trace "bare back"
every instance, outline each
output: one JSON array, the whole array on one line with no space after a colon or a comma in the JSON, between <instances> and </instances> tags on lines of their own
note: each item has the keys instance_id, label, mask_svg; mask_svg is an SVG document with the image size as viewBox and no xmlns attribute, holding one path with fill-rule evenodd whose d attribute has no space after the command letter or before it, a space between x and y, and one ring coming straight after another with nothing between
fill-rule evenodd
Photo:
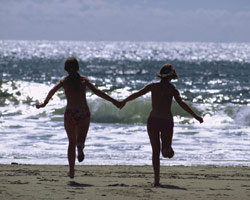
<instances>
[{"instance_id":1,"label":"bare back","mask_svg":"<svg viewBox=\"0 0 250 200\"><path fill-rule=\"evenodd\" d=\"M75 109L84 108L88 107L86 97L86 77L82 76L81 77L81 84L79 89L74 89L70 83L67 79L67 77L61 80L62 84L62 86L64 89L65 95L67 100L67 104L66 108L69 109L73 108Z\"/></svg>"},{"instance_id":2,"label":"bare back","mask_svg":"<svg viewBox=\"0 0 250 200\"><path fill-rule=\"evenodd\" d=\"M150 114L151 117L155 117L167 119L173 121L173 116L171 110L171 108L172 100L175 95L177 90L176 89L171 83L167 82L157 82L159 83L155 83L151 86L152 102L152 110Z\"/></svg>"}]
</instances>

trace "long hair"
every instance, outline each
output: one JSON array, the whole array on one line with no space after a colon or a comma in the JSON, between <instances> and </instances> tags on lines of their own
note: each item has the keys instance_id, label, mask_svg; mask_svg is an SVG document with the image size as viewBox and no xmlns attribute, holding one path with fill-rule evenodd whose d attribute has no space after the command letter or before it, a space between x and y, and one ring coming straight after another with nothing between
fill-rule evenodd
<instances>
[{"instance_id":1,"label":"long hair","mask_svg":"<svg viewBox=\"0 0 250 200\"><path fill-rule=\"evenodd\" d=\"M79 64L76 58L74 57L69 57L65 60L64 64L64 68L68 73L69 74L67 78L67 79L72 87L74 89L79 90L81 85L81 81L80 74L78 72L79 68Z\"/></svg>"}]
</instances>

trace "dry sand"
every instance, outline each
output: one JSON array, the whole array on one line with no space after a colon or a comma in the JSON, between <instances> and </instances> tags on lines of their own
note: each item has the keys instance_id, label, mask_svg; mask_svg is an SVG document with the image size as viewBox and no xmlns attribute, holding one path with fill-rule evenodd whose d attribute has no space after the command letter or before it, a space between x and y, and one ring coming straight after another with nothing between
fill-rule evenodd
<instances>
[{"instance_id":1,"label":"dry sand","mask_svg":"<svg viewBox=\"0 0 250 200\"><path fill-rule=\"evenodd\" d=\"M207 200L221 199L230 200L250 200L250 167L228 167L206 166L189 167L181 166L161 166L161 181L162 187L156 188L152 186L153 176L152 166L104 166L80 165L76 166L76 174L74 179L68 179L67 174L68 166L44 165L21 165L13 164L11 165L0 165L0 200L7 200L11 199L30 200L50 199L55 200L69 199L94 200L109 200L113 199L124 200L131 200L135 199L146 200L174 199Z\"/></svg>"}]
</instances>

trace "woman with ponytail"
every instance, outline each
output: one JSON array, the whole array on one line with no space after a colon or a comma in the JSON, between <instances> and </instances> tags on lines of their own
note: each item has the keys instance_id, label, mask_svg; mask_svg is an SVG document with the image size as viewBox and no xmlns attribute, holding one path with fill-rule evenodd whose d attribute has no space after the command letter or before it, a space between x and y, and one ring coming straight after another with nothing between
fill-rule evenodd
<instances>
[{"instance_id":1,"label":"woman with ponytail","mask_svg":"<svg viewBox=\"0 0 250 200\"><path fill-rule=\"evenodd\" d=\"M64 115L64 126L69 140L68 151L69 173L69 178L74 178L74 170L76 154L76 147L78 153L77 157L79 162L82 162L84 159L84 155L83 150L85 145L85 141L89 127L90 121L90 113L87 102L86 97L86 87L87 87L100 97L106 100L111 102L118 107L120 106L120 102L112 98L97 88L89 81L87 77L82 76L78 73L79 65L77 59L73 57L68 57L65 61L64 65L64 69L68 72L68 76L62 79L51 89L43 103L36 105L37 108L45 107L49 101L58 89L63 88L66 96L67 103Z\"/></svg>"},{"instance_id":2,"label":"woman with ponytail","mask_svg":"<svg viewBox=\"0 0 250 200\"><path fill-rule=\"evenodd\" d=\"M174 125L173 120L173 116L171 111L171 107L173 96L177 103L186 111L190 114L197 120L201 123L203 122L203 119L194 113L187 104L183 102L178 91L175 86L170 83L170 80L179 78L173 66L169 64L164 64L159 73L155 73L161 80L158 82L151 83L147 85L143 88L137 92L131 95L121 102L121 108L129 101L133 100L151 91L152 109L147 121L147 129L151 144L152 150L152 161L154 172L154 185L159 186L160 176L159 178L160 168L160 150L164 158L171 158L175 155L172 146L173 127Z\"/></svg>"}]
</instances>

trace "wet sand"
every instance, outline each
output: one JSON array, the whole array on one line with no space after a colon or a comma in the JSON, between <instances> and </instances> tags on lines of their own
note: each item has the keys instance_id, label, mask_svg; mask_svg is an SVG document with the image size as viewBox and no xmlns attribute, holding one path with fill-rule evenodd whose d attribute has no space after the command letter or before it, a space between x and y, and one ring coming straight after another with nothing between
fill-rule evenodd
<instances>
[{"instance_id":1,"label":"wet sand","mask_svg":"<svg viewBox=\"0 0 250 200\"><path fill-rule=\"evenodd\" d=\"M114 166L99 165L95 166L91 165L76 165L75 179L71 179L67 177L68 166L56 165L27 165L14 164L10 165L0 165L0 200L7 200L11 199L34 200L46 199L57 200L67 199L104 200L116 199L121 200L130 200L137 199L144 200L148 199L153 200L170 199L215 200L213 199L237 200L250 200L250 167L232 167L200 166L191 167L181 166L161 166L161 182L162 186L156 188L152 186L153 178L153 173L152 166Z\"/></svg>"}]
</instances>

